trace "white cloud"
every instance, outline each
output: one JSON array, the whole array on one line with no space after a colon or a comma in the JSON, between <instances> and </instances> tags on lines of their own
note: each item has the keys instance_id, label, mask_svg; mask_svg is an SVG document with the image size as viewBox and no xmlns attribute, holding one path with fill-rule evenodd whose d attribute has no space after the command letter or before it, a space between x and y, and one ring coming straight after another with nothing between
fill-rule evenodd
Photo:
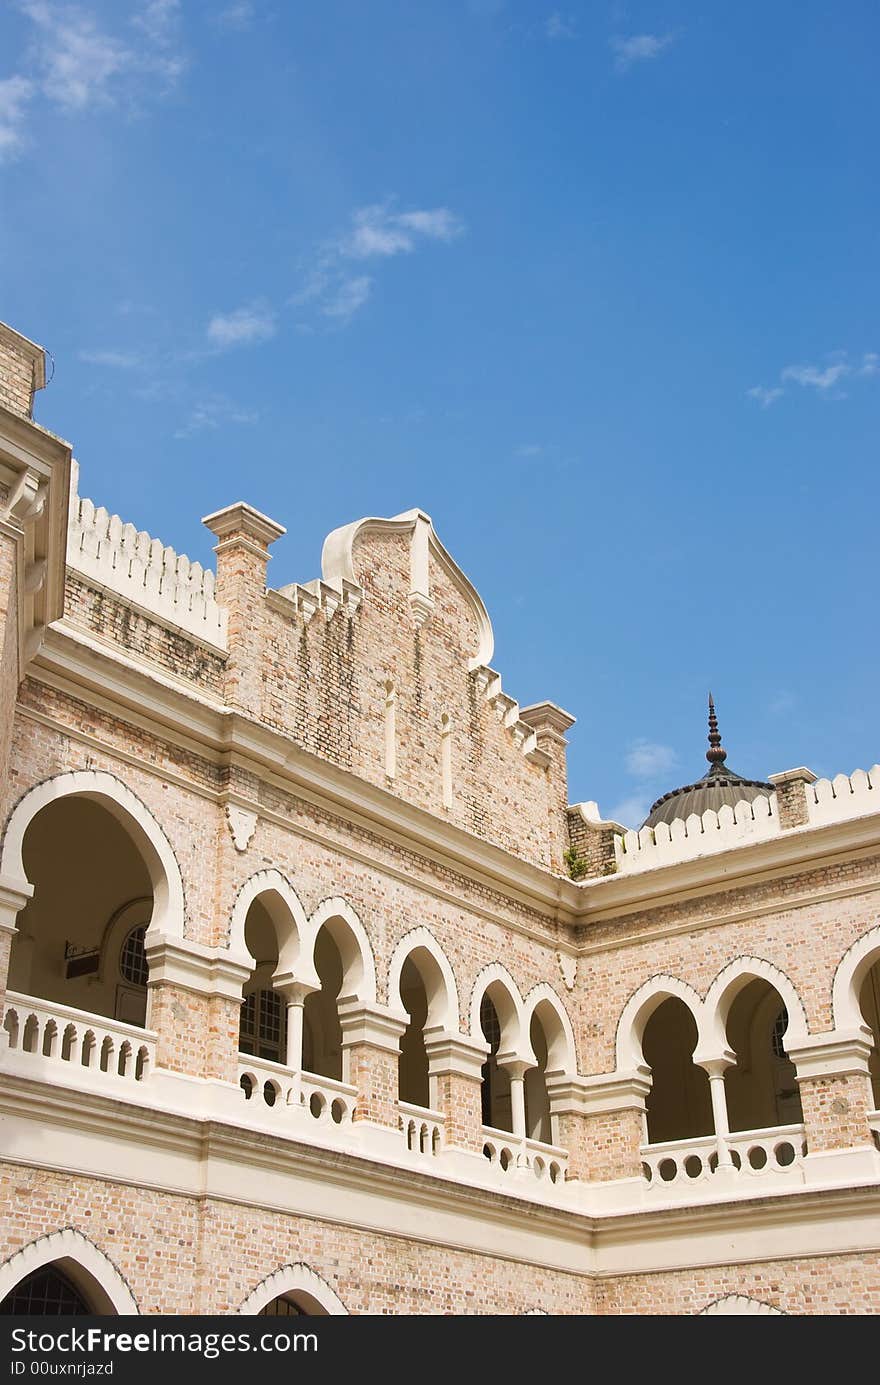
<instances>
[{"instance_id":1,"label":"white cloud","mask_svg":"<svg viewBox=\"0 0 880 1385\"><path fill-rule=\"evenodd\" d=\"M676 754L671 747L639 738L630 748L625 759L626 770L631 774L642 779L650 779L665 773L673 768L677 761Z\"/></svg>"},{"instance_id":2,"label":"white cloud","mask_svg":"<svg viewBox=\"0 0 880 1385\"><path fill-rule=\"evenodd\" d=\"M607 816L609 820L617 822L630 829L637 829L644 820L650 809L652 800L650 794L638 792L626 797L613 806Z\"/></svg>"},{"instance_id":3,"label":"white cloud","mask_svg":"<svg viewBox=\"0 0 880 1385\"><path fill-rule=\"evenodd\" d=\"M392 210L392 204L388 201L358 208L351 214L351 225L348 230L318 247L314 263L306 268L301 286L288 300L295 307L311 306L318 315L341 325L347 325L369 299L376 280L370 275L353 273L349 261L387 260L403 254L412 254L420 244L429 241L448 243L463 234L464 228L459 218L447 208L417 209L401 212Z\"/></svg>"},{"instance_id":4,"label":"white cloud","mask_svg":"<svg viewBox=\"0 0 880 1385\"><path fill-rule=\"evenodd\" d=\"M24 143L24 138L22 129L28 106L35 93L34 83L25 77L17 75L0 81L0 162L14 158L20 151Z\"/></svg>"},{"instance_id":5,"label":"white cloud","mask_svg":"<svg viewBox=\"0 0 880 1385\"><path fill-rule=\"evenodd\" d=\"M142 358L134 353L109 349L99 349L97 350L82 350L78 352L78 358L85 363L119 369L132 369L142 365Z\"/></svg>"},{"instance_id":6,"label":"white cloud","mask_svg":"<svg viewBox=\"0 0 880 1385\"><path fill-rule=\"evenodd\" d=\"M174 433L175 438L184 439L201 432L216 430L228 424L243 425L255 425L259 420L259 414L255 411L244 409L230 401L227 397L221 394L213 394L198 401L193 407L187 419Z\"/></svg>"},{"instance_id":7,"label":"white cloud","mask_svg":"<svg viewBox=\"0 0 880 1385\"><path fill-rule=\"evenodd\" d=\"M571 39L576 37L576 26L574 16L570 14L564 14L559 11L554 11L548 18L545 25L545 34L548 39L553 40Z\"/></svg>"},{"instance_id":8,"label":"white cloud","mask_svg":"<svg viewBox=\"0 0 880 1385\"><path fill-rule=\"evenodd\" d=\"M242 31L250 27L255 17L255 6L248 0L237 0L237 3L228 4L216 17L216 23L222 28L237 31Z\"/></svg>"},{"instance_id":9,"label":"white cloud","mask_svg":"<svg viewBox=\"0 0 880 1385\"><path fill-rule=\"evenodd\" d=\"M516 456L527 459L534 458L543 455L546 449L542 444L531 443L518 446L516 450Z\"/></svg>"},{"instance_id":10,"label":"white cloud","mask_svg":"<svg viewBox=\"0 0 880 1385\"><path fill-rule=\"evenodd\" d=\"M238 346L255 344L267 340L276 334L275 313L265 306L257 304L239 307L228 314L215 314L211 319L206 330L209 343L220 351Z\"/></svg>"},{"instance_id":11,"label":"white cloud","mask_svg":"<svg viewBox=\"0 0 880 1385\"><path fill-rule=\"evenodd\" d=\"M145 34L150 41L164 47L176 39L180 21L180 0L149 0L132 19L132 23Z\"/></svg>"},{"instance_id":12,"label":"white cloud","mask_svg":"<svg viewBox=\"0 0 880 1385\"><path fill-rule=\"evenodd\" d=\"M447 208L392 213L387 204L376 204L358 209L353 214L353 229L338 244L339 253L348 258L364 259L376 257L385 258L414 251L418 236L448 242L462 233L463 225Z\"/></svg>"},{"instance_id":13,"label":"white cloud","mask_svg":"<svg viewBox=\"0 0 880 1385\"><path fill-rule=\"evenodd\" d=\"M823 368L811 365L795 365L784 367L779 378L784 381L792 381L804 387L812 387L822 392L830 389L836 385L838 381L851 373L851 366L843 360Z\"/></svg>"},{"instance_id":14,"label":"white cloud","mask_svg":"<svg viewBox=\"0 0 880 1385\"><path fill-rule=\"evenodd\" d=\"M746 392L748 397L755 399L760 403L762 408L769 408L776 400L784 395L784 390L779 387L768 388L761 386L756 386L751 388Z\"/></svg>"},{"instance_id":15,"label":"white cloud","mask_svg":"<svg viewBox=\"0 0 880 1385\"><path fill-rule=\"evenodd\" d=\"M873 352L868 352L863 355L861 367L858 372L860 376L872 376L880 374L880 354Z\"/></svg>"},{"instance_id":16,"label":"white cloud","mask_svg":"<svg viewBox=\"0 0 880 1385\"><path fill-rule=\"evenodd\" d=\"M636 63L655 59L671 45L674 40L674 34L668 33L663 35L644 34L625 37L615 36L610 41L610 45L615 54L615 68L621 73L625 72Z\"/></svg>"},{"instance_id":17,"label":"white cloud","mask_svg":"<svg viewBox=\"0 0 880 1385\"><path fill-rule=\"evenodd\" d=\"M113 81L131 68L134 55L126 45L100 29L94 16L86 11L52 5L45 0L21 0L20 7L38 30L33 49L36 65L41 74L44 94L51 100L69 110L82 110L92 105L111 103Z\"/></svg>"},{"instance_id":18,"label":"white cloud","mask_svg":"<svg viewBox=\"0 0 880 1385\"><path fill-rule=\"evenodd\" d=\"M322 313L326 316L347 323L367 301L370 295L373 281L369 276L358 276L343 279L324 299L321 306Z\"/></svg>"}]
</instances>

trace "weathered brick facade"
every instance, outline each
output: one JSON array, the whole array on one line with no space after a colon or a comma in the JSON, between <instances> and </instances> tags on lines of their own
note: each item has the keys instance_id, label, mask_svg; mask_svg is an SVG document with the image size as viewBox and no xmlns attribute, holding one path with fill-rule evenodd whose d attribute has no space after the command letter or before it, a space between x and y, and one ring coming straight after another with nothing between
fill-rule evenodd
<instances>
[{"instance_id":1,"label":"weathered brick facade","mask_svg":"<svg viewBox=\"0 0 880 1385\"><path fill-rule=\"evenodd\" d=\"M80 1287L146 1313L232 1313L296 1271L319 1287L300 1302L351 1313L691 1313L703 1311L874 1312L879 1301L875 1196L879 1177L875 973L880 952L880 774L827 784L803 769L774 777L775 799L753 822L732 811L638 839L568 797L564 739L573 719L549 702L520 710L491 667L491 629L482 603L421 512L349 526L327 539L321 580L267 592L270 548L282 527L242 504L207 518L217 541L217 580L77 500L61 597L54 613L23 602L41 556L38 507L7 502L0 531L0 994L7 992L0 1089L5 1128L0 1298L63 1232L86 1238ZM0 335L0 425L33 435L35 492L59 462L42 460L43 432L29 422L35 348L5 327ZM117 819L151 886L126 887L127 858L83 837L101 879L100 910L63 834L84 800ZM129 917L145 926L150 995L126 959ZM70 907L51 914L46 872L70 874ZM673 1139L651 1134L663 1081L669 1083L667 1123L682 1114ZM0 496L13 494L21 444L6 451ZM737 1253L717 1235L719 1214L730 1220ZM400 1057L416 1026L416 1058ZM404 1077L420 1100L402 1099Z\"/></svg>"}]
</instances>

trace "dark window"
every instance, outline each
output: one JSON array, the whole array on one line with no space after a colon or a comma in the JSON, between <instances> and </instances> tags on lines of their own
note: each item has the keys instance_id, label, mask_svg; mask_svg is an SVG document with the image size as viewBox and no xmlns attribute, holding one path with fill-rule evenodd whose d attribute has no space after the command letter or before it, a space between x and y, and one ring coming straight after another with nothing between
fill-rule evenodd
<instances>
[{"instance_id":1,"label":"dark window","mask_svg":"<svg viewBox=\"0 0 880 1385\"><path fill-rule=\"evenodd\" d=\"M120 954L119 965L121 975L130 985L146 986L148 982L148 965L144 945L146 926L141 926L131 930L124 941Z\"/></svg>"},{"instance_id":2,"label":"dark window","mask_svg":"<svg viewBox=\"0 0 880 1385\"><path fill-rule=\"evenodd\" d=\"M286 1062L285 1008L281 996L270 988L250 993L245 999L240 1014L239 1050L243 1053L253 1055L280 1063Z\"/></svg>"},{"instance_id":3,"label":"dark window","mask_svg":"<svg viewBox=\"0 0 880 1385\"><path fill-rule=\"evenodd\" d=\"M281 1295L272 1300L262 1309L258 1315L267 1316L288 1316L309 1315L295 1301L291 1296Z\"/></svg>"},{"instance_id":4,"label":"dark window","mask_svg":"<svg viewBox=\"0 0 880 1385\"><path fill-rule=\"evenodd\" d=\"M58 1268L51 1265L35 1271L22 1280L0 1304L0 1315L27 1315L42 1316L65 1315L89 1315L92 1310L67 1276Z\"/></svg>"}]
</instances>

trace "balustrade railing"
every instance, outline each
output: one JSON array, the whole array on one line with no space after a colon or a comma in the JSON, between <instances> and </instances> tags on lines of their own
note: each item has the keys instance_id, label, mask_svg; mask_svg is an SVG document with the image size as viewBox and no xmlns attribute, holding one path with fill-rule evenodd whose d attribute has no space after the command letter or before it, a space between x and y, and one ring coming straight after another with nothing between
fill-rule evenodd
<instances>
[{"instance_id":1,"label":"balustrade railing","mask_svg":"<svg viewBox=\"0 0 880 1385\"><path fill-rule=\"evenodd\" d=\"M444 1129L445 1122L442 1113L418 1106L398 1101L399 1125L404 1135L407 1149L413 1152L430 1156L437 1156L443 1147Z\"/></svg>"},{"instance_id":2,"label":"balustrade railing","mask_svg":"<svg viewBox=\"0 0 880 1385\"><path fill-rule=\"evenodd\" d=\"M806 1149L803 1125L798 1124L729 1134L720 1142L729 1159L723 1160L719 1150L719 1138L713 1135L678 1141L645 1145L641 1150L643 1176L652 1187L684 1186L710 1181L720 1167L746 1178L772 1175L796 1181L802 1180L802 1164Z\"/></svg>"},{"instance_id":3,"label":"balustrade railing","mask_svg":"<svg viewBox=\"0 0 880 1385\"><path fill-rule=\"evenodd\" d=\"M555 1184L564 1182L568 1159L567 1152L561 1148L492 1128L482 1126L483 1153L493 1167L505 1174L521 1172Z\"/></svg>"},{"instance_id":4,"label":"balustrade railing","mask_svg":"<svg viewBox=\"0 0 880 1385\"><path fill-rule=\"evenodd\" d=\"M330 1127L349 1125L353 1118L357 1097L357 1088L332 1079L305 1072L298 1072L268 1060L246 1055L239 1055L239 1084L246 1100L255 1102L255 1109L268 1106L279 1114L286 1113Z\"/></svg>"},{"instance_id":5,"label":"balustrade railing","mask_svg":"<svg viewBox=\"0 0 880 1385\"><path fill-rule=\"evenodd\" d=\"M8 1068L19 1068L34 1076L60 1077L65 1073L98 1088L123 1082L144 1082L154 1064L157 1036L140 1028L34 997L10 991L7 995L3 1025L7 1038L8 1053L4 1065Z\"/></svg>"}]
</instances>

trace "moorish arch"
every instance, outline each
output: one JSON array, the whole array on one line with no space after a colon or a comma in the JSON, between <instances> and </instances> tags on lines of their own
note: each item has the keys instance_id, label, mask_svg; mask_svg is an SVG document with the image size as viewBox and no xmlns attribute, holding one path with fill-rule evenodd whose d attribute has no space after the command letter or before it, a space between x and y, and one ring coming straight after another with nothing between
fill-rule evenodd
<instances>
[{"instance_id":1,"label":"moorish arch","mask_svg":"<svg viewBox=\"0 0 880 1385\"><path fill-rule=\"evenodd\" d=\"M691 1014L697 1029L697 1047L701 1048L707 1033L705 1004L694 988L677 978L666 974L659 974L645 981L627 1000L618 1022L616 1038L616 1066L618 1071L630 1071L644 1065L642 1042L646 1026L657 1009L669 1000L679 1000Z\"/></svg>"},{"instance_id":2,"label":"moorish arch","mask_svg":"<svg viewBox=\"0 0 880 1385\"><path fill-rule=\"evenodd\" d=\"M704 1001L707 1020L709 1042L724 1047L726 1040L726 1028L731 1009L739 993L753 981L764 981L777 992L785 1007L789 1019L785 1035L787 1047L794 1048L807 1039L809 1031L804 1006L793 983L787 975L774 965L764 959L752 956L743 956L736 959L724 967L711 984Z\"/></svg>"},{"instance_id":3,"label":"moorish arch","mask_svg":"<svg viewBox=\"0 0 880 1385\"><path fill-rule=\"evenodd\" d=\"M303 962L307 960L316 967L316 953L322 930L328 931L339 953L342 969L341 995L352 996L367 1004L376 1003L376 977L373 951L366 929L353 907L344 898L336 896L323 900L309 918L306 940L303 950Z\"/></svg>"},{"instance_id":4,"label":"moorish arch","mask_svg":"<svg viewBox=\"0 0 880 1385\"><path fill-rule=\"evenodd\" d=\"M485 966L476 977L471 994L470 1015L470 1034L474 1039L482 1040L484 1036L481 1020L481 1011L484 999L488 993L492 994L501 1028L501 1041L503 1049L520 1052L524 1049L528 1052L528 1038L524 1003L518 987L508 970L500 963L495 962Z\"/></svg>"},{"instance_id":5,"label":"moorish arch","mask_svg":"<svg viewBox=\"0 0 880 1385\"><path fill-rule=\"evenodd\" d=\"M547 1044L547 1071L575 1075L577 1071L576 1047L573 1027L567 1011L557 992L547 983L539 983L525 996L524 1009L524 1031L530 1034L533 1021L537 1018L545 1033Z\"/></svg>"},{"instance_id":6,"label":"moorish arch","mask_svg":"<svg viewBox=\"0 0 880 1385\"><path fill-rule=\"evenodd\" d=\"M28 828L43 808L64 798L79 798L95 802L111 814L128 833L143 858L152 885L153 905L148 932L181 938L185 932L185 900L180 868L167 836L150 810L119 778L105 771L84 770L67 772L47 779L30 790L17 802L6 824L0 856L0 873L14 886L30 888L23 862L24 839Z\"/></svg>"},{"instance_id":7,"label":"moorish arch","mask_svg":"<svg viewBox=\"0 0 880 1385\"><path fill-rule=\"evenodd\" d=\"M786 1315L780 1310L766 1303L741 1295L730 1294L714 1301L699 1311L697 1315L771 1315L782 1316Z\"/></svg>"},{"instance_id":8,"label":"moorish arch","mask_svg":"<svg viewBox=\"0 0 880 1385\"><path fill-rule=\"evenodd\" d=\"M238 956L248 952L245 936L248 917L253 905L259 902L268 914L275 932L278 946L278 972L294 972L303 966L303 954L308 950L309 924L305 910L295 890L286 877L278 869L264 869L251 876L241 887L234 903L229 930L229 951Z\"/></svg>"},{"instance_id":9,"label":"moorish arch","mask_svg":"<svg viewBox=\"0 0 880 1385\"><path fill-rule=\"evenodd\" d=\"M859 1003L860 990L869 972L880 959L880 926L876 926L854 941L842 958L835 973L832 989L832 1011L835 1030L847 1031L858 1030L866 1025Z\"/></svg>"},{"instance_id":10,"label":"moorish arch","mask_svg":"<svg viewBox=\"0 0 880 1385\"><path fill-rule=\"evenodd\" d=\"M457 985L452 968L441 946L429 929L421 926L405 934L397 944L389 968L387 996L389 1006L402 1008L401 977L405 964L410 961L417 967L426 990L428 1003L427 1026L431 1028L439 1027L451 1032L457 1032L459 1027L459 1001Z\"/></svg>"},{"instance_id":11,"label":"moorish arch","mask_svg":"<svg viewBox=\"0 0 880 1385\"><path fill-rule=\"evenodd\" d=\"M70 1280L95 1315L138 1315L140 1311L128 1285L110 1258L78 1230L67 1228L46 1235L19 1250L0 1266L0 1301L4 1300L24 1279L42 1269L56 1267Z\"/></svg>"},{"instance_id":12,"label":"moorish arch","mask_svg":"<svg viewBox=\"0 0 880 1385\"><path fill-rule=\"evenodd\" d=\"M324 1279L303 1262L283 1267L267 1277L250 1293L237 1310L240 1315L259 1315L277 1299L291 1298L305 1315L348 1315L348 1311L336 1293Z\"/></svg>"}]
</instances>

